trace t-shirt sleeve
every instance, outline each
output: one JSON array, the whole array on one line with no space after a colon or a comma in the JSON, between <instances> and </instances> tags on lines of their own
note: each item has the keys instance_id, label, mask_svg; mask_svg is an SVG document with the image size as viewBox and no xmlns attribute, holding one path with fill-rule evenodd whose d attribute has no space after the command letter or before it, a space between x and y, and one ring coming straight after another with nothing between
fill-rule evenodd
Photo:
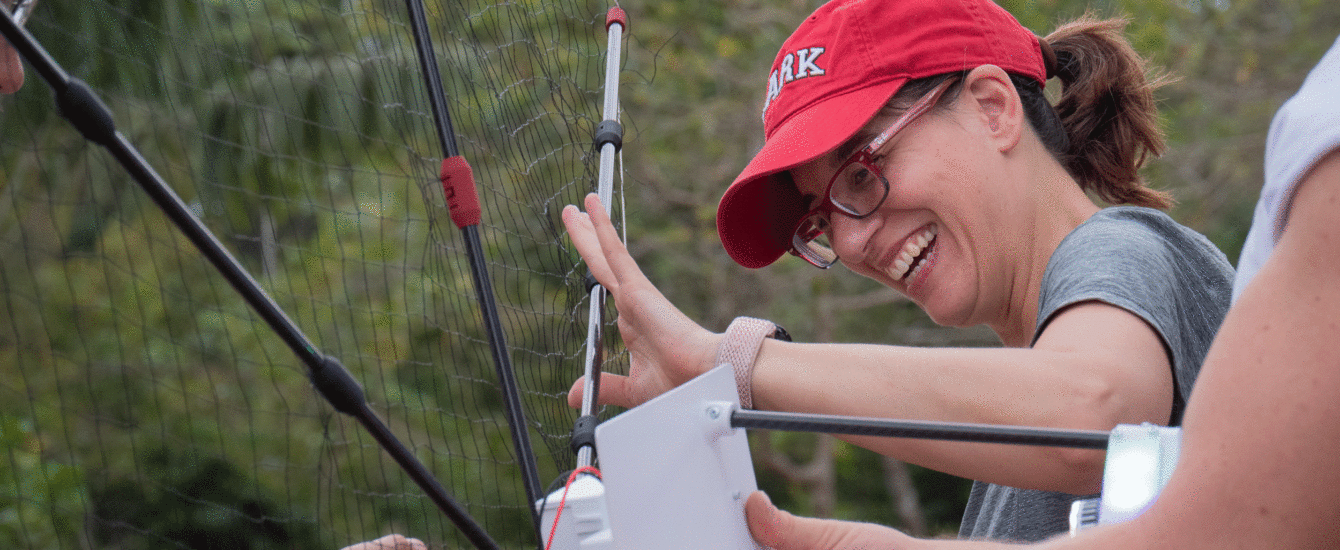
<instances>
[{"instance_id":1,"label":"t-shirt sleeve","mask_svg":"<svg viewBox=\"0 0 1340 550\"><path fill-rule=\"evenodd\" d=\"M1053 255L1045 275L1040 295L1039 315L1035 341L1058 312L1068 306L1087 301L1099 301L1122 308L1141 318L1157 332L1169 355L1178 392L1173 421L1179 420L1181 406L1189 396L1192 384L1217 329L1227 311L1231 290L1232 268L1222 253L1203 236L1177 224L1161 213L1145 208L1123 207L1104 210L1070 234Z\"/></svg>"},{"instance_id":2,"label":"t-shirt sleeve","mask_svg":"<svg viewBox=\"0 0 1340 550\"><path fill-rule=\"evenodd\" d=\"M1101 210L1063 240L1049 261L1040 290L1039 318L1034 340L1061 309L1080 302L1095 300L1118 306L1142 318L1156 330L1168 351L1177 387L1171 423L1180 420L1180 411L1215 333L1227 310L1233 270L1226 257L1207 239L1155 210L1137 207L1115 207ZM1069 506L1078 496L1015 488L975 482L960 531L960 537L1031 541L1066 532Z\"/></svg>"},{"instance_id":3,"label":"t-shirt sleeve","mask_svg":"<svg viewBox=\"0 0 1340 550\"><path fill-rule=\"evenodd\" d=\"M1326 154L1340 147L1340 89L1340 39L1337 40L1309 74L1298 92L1282 106L1273 119L1267 136L1264 172L1265 181L1254 213L1253 222L1239 259L1234 291L1234 299L1265 262L1284 228L1298 182Z\"/></svg>"}]
</instances>

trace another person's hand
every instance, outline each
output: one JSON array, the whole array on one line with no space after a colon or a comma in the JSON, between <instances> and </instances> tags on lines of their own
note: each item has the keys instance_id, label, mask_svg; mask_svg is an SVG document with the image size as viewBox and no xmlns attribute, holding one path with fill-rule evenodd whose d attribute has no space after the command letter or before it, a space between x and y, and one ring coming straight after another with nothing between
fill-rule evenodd
<instances>
[{"instance_id":1,"label":"another person's hand","mask_svg":"<svg viewBox=\"0 0 1340 550\"><path fill-rule=\"evenodd\" d=\"M644 275L619 238L596 194L589 194L585 201L587 214L570 205L563 210L562 217L573 243L595 277L610 294L618 310L618 327L631 359L629 376L601 374L599 402L626 407L633 407L684 383L711 368L720 336L701 327L675 308ZM580 407L583 389L582 381L578 380L569 393L569 405Z\"/></svg>"},{"instance_id":2,"label":"another person's hand","mask_svg":"<svg viewBox=\"0 0 1340 550\"><path fill-rule=\"evenodd\" d=\"M875 524L825 519L798 517L775 507L765 493L756 490L748 499L745 506L747 523L752 536L763 546L776 550L898 550L911 548L922 542L893 529Z\"/></svg>"},{"instance_id":3,"label":"another person's hand","mask_svg":"<svg viewBox=\"0 0 1340 550\"><path fill-rule=\"evenodd\" d=\"M427 550L427 546L418 539L408 538L398 534L391 534L372 541L368 541L348 546L341 550Z\"/></svg>"},{"instance_id":4,"label":"another person's hand","mask_svg":"<svg viewBox=\"0 0 1340 550\"><path fill-rule=\"evenodd\" d=\"M22 87L24 80L24 73L22 61L17 53L4 37L0 37L0 94L11 94L17 92Z\"/></svg>"}]
</instances>

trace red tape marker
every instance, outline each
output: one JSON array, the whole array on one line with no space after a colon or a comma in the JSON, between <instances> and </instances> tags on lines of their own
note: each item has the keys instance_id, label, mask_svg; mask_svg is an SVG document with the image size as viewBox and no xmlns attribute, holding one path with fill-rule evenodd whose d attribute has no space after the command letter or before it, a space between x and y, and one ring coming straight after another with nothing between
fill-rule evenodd
<instances>
[{"instance_id":1,"label":"red tape marker","mask_svg":"<svg viewBox=\"0 0 1340 550\"><path fill-rule=\"evenodd\" d=\"M461 156L455 156L443 160L440 177L451 217L453 221L459 228L463 229L468 226L480 224L481 218L481 210L472 170L467 161Z\"/></svg>"},{"instance_id":2,"label":"red tape marker","mask_svg":"<svg viewBox=\"0 0 1340 550\"><path fill-rule=\"evenodd\" d=\"M606 30L608 30L611 25L617 22L622 25L624 33L628 30L627 16L624 10L617 6L613 6L607 12Z\"/></svg>"}]
</instances>

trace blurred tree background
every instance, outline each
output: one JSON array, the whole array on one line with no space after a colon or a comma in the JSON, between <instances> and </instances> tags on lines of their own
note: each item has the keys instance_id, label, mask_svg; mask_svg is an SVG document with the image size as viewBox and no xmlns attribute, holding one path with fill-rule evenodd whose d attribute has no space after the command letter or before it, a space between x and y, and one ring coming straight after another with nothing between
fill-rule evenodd
<instances>
[{"instance_id":1,"label":"blurred tree background","mask_svg":"<svg viewBox=\"0 0 1340 550\"><path fill-rule=\"evenodd\" d=\"M315 397L300 366L110 159L59 120L43 84L31 73L22 93L0 99L0 349L0 545L18 548L330 548L397 530L445 547L464 547L463 540L367 437ZM47 0L28 26L68 70L91 83L112 108L121 129L323 350L343 361L366 387L374 407L498 540L512 548L534 541L463 254L436 187L436 146L399 1L96 0L74 3ZM792 259L759 271L739 268L723 253L714 229L716 200L762 142L759 116L768 67L781 41L819 2L814 0L622 2L631 22L622 78L626 209L630 249L655 283L694 320L719 332L738 314L774 319L801 341L871 342L923 346L997 346L989 330L939 328L895 293L838 268L824 273ZM546 481L572 465L565 437L573 417L562 396L580 370L586 313L579 269L556 215L593 185L590 133L598 121L606 3L526 0L500 4L427 1L461 145L483 186L486 248ZM1270 117L1340 33L1340 4L1330 0L1003 0L1024 25L1042 35L1085 10L1130 17L1128 35L1139 50L1178 79L1158 93L1170 147L1144 174L1179 199L1173 217L1202 232L1236 260L1260 185L1262 149ZM759 481L778 504L797 513L881 522L929 536L954 532L965 500L968 482L885 458L826 436L751 433ZM612 343L608 369L627 362Z\"/></svg>"}]
</instances>

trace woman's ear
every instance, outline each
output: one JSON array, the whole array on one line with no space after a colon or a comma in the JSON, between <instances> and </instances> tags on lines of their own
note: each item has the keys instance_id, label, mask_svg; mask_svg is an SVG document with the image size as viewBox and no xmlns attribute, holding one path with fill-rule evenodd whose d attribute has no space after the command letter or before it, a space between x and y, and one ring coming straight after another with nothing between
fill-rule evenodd
<instances>
[{"instance_id":1,"label":"woman's ear","mask_svg":"<svg viewBox=\"0 0 1340 550\"><path fill-rule=\"evenodd\" d=\"M996 65L981 65L969 72L964 83L964 99L969 101L964 105L972 109L970 113L981 122L989 138L996 142L997 150L1003 153L1013 149L1017 146L1024 130L1025 118L1018 93L1007 73Z\"/></svg>"}]
</instances>

